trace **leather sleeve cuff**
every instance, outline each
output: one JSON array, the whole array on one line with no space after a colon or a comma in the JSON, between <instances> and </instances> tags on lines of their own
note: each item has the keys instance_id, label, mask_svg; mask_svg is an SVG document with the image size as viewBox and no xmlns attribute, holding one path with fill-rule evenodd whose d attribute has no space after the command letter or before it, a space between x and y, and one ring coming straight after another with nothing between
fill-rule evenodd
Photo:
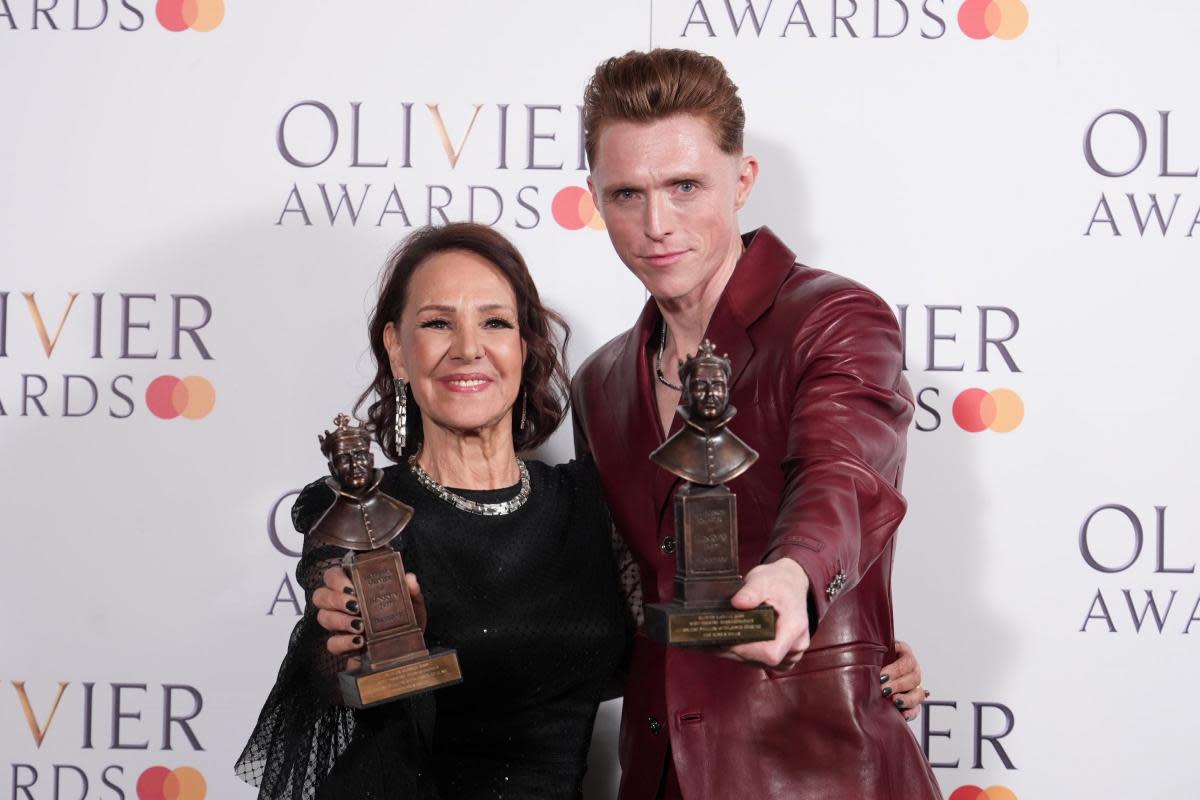
<instances>
[{"instance_id":1,"label":"leather sleeve cuff","mask_svg":"<svg viewBox=\"0 0 1200 800\"><path fill-rule=\"evenodd\" d=\"M782 558L790 558L803 568L809 580L807 600L810 635L815 635L821 619L824 615L832 599L825 587L832 581L836 580L835 576L842 574L840 570L826 578L830 567L820 555L823 545L806 537L788 537L783 538L765 554L761 563L772 563ZM792 543L793 538L804 543Z\"/></svg>"}]
</instances>

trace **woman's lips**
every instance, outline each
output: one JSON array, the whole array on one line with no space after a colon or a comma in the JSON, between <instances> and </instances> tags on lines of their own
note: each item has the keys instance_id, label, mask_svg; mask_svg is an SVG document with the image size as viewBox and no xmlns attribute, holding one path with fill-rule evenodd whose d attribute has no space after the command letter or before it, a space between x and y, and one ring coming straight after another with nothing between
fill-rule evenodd
<instances>
[{"instance_id":1,"label":"woman's lips","mask_svg":"<svg viewBox=\"0 0 1200 800\"><path fill-rule=\"evenodd\" d=\"M482 374L475 373L471 374L457 374L444 377L439 380L450 392L469 394L484 391L493 383L492 379Z\"/></svg>"}]
</instances>

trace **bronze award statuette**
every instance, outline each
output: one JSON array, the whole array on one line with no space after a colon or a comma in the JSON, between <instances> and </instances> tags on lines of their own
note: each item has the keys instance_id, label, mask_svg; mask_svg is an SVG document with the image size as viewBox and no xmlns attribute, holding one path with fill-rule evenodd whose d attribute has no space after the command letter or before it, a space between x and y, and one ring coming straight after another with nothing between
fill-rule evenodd
<instances>
[{"instance_id":1,"label":"bronze award statuette","mask_svg":"<svg viewBox=\"0 0 1200 800\"><path fill-rule=\"evenodd\" d=\"M443 648L427 649L405 580L401 555L389 546L411 520L413 509L379 489L383 471L374 469L368 431L362 426L351 426L349 417L341 413L335 420L336 429L319 437L323 453L327 456L332 477L325 480L337 497L308 533L319 542L348 550L343 562L354 585L364 625L365 651L360 669L338 673L338 682L345 706L365 708L463 681L455 650Z\"/></svg>"},{"instance_id":2,"label":"bronze award statuette","mask_svg":"<svg viewBox=\"0 0 1200 800\"><path fill-rule=\"evenodd\" d=\"M727 357L716 356L714 345L705 339L696 355L681 363L680 374L683 386L683 402L678 409L686 424L649 456L655 463L686 481L674 498L676 570L673 601L645 606L645 632L651 639L675 646L706 646L770 640L775 637L776 611L767 604L751 610L735 610L729 600L743 584L738 564L736 496L724 484L746 471L759 455L726 427L737 411L728 404L728 383L732 369Z\"/></svg>"}]
</instances>

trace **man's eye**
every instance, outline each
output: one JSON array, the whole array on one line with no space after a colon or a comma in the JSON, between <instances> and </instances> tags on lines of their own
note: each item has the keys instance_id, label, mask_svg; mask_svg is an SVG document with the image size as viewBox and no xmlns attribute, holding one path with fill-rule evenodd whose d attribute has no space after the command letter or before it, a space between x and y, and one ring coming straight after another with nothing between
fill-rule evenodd
<instances>
[{"instance_id":1,"label":"man's eye","mask_svg":"<svg viewBox=\"0 0 1200 800\"><path fill-rule=\"evenodd\" d=\"M680 190L686 193L690 193L694 191L697 187L695 183L691 181L682 181L679 185Z\"/></svg>"}]
</instances>

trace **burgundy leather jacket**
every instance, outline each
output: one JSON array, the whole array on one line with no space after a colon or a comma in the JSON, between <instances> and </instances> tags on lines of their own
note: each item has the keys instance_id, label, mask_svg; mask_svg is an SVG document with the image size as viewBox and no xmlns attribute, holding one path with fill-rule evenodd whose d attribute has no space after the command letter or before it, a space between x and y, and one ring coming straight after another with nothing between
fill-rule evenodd
<instances>
[{"instance_id":1,"label":"burgundy leather jacket","mask_svg":"<svg viewBox=\"0 0 1200 800\"><path fill-rule=\"evenodd\" d=\"M890 582L896 529L907 507L899 491L913 401L901 368L900 338L894 315L874 293L844 278L796 264L794 254L765 227L745 237L747 246L704 334L733 362L729 401L739 410L729 427L761 454L758 463L728 485L738 496L739 561L743 574L758 564L789 556L800 564L811 580L810 609L817 624L810 649L793 671L778 674L701 652L663 646L637 634L625 693L620 737L621 799L654 799L669 750L687 800L777 799L918 800L941 797L935 778L903 718L881 693L879 668L894 656ZM578 450L593 452L614 521L640 566L645 603L672 598L675 561L662 541L673 534L672 496L678 479L649 461L648 455L664 441L654 398L652 339L662 319L651 299L633 328L597 350L579 370L572 388Z\"/></svg>"}]
</instances>

